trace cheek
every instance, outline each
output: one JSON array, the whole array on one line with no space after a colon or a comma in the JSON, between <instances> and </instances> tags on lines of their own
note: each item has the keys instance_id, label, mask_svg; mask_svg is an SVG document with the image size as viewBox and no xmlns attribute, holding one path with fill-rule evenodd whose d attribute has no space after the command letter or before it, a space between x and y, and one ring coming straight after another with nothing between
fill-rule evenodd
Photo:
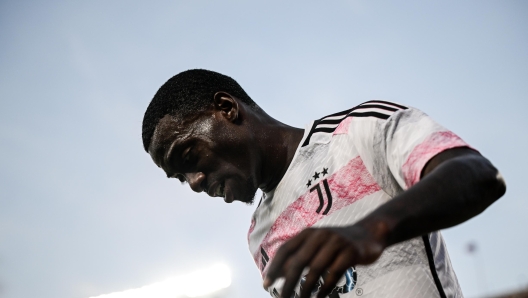
<instances>
[{"instance_id":1,"label":"cheek","mask_svg":"<svg viewBox=\"0 0 528 298\"><path fill-rule=\"evenodd\" d=\"M214 173L226 179L231 179L239 184L247 184L246 180L252 180L255 175L254 167L251 163L251 159L243 152L237 151L233 151L234 154L222 155L217 157L215 161L215 169Z\"/></svg>"},{"instance_id":2,"label":"cheek","mask_svg":"<svg viewBox=\"0 0 528 298\"><path fill-rule=\"evenodd\" d=\"M248 146L248 142L241 137L233 133L223 133L217 138L218 142L210 142L210 150L206 155L208 154L207 160L216 167L216 169L221 170L224 174L242 176L254 175L258 159L258 156L253 151L251 146Z\"/></svg>"},{"instance_id":3,"label":"cheek","mask_svg":"<svg viewBox=\"0 0 528 298\"><path fill-rule=\"evenodd\" d=\"M243 144L237 143L230 143L228 144L224 144L221 146L214 147L215 151L213 155L216 160L224 166L234 167L243 171L251 164L252 157L250 153Z\"/></svg>"}]
</instances>

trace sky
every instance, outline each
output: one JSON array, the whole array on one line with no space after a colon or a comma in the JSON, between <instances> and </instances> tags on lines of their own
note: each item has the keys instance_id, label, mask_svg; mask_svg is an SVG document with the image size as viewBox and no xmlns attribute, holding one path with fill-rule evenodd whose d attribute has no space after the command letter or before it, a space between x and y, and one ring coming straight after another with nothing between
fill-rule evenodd
<instances>
[{"instance_id":1,"label":"sky","mask_svg":"<svg viewBox=\"0 0 528 298\"><path fill-rule=\"evenodd\" d=\"M254 207L238 203L227 205L220 199L197 194L173 179L167 179L142 149L141 124L144 111L157 89L173 75L190 68L206 68L234 77L248 93L270 115L287 124L301 128L310 121L373 99L389 100L419 108L480 151L502 172L508 187L506 195L478 216L443 232L454 267L466 297L480 297L528 286L528 239L526 235L528 203L525 193L528 143L526 111L528 107L528 1L202 1L23 1L1 0L0 11L0 298L82 298L136 288L221 262L229 265L233 275L228 297L270 297L262 288L260 275L247 248L247 232ZM467 253L468 243L476 243L476 253Z\"/></svg>"}]
</instances>

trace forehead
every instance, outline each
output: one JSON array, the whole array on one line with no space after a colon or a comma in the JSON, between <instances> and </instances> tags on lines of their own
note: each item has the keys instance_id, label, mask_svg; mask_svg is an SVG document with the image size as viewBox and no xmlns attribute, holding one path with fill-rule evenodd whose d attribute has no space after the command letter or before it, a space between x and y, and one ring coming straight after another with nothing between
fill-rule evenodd
<instances>
[{"instance_id":1,"label":"forehead","mask_svg":"<svg viewBox=\"0 0 528 298\"><path fill-rule=\"evenodd\" d=\"M194 136L201 135L209 135L214 121L214 115L203 115L183 120L169 115L164 116L159 122L153 134L149 148L149 153L157 165L160 166L160 162L171 147L184 143Z\"/></svg>"}]
</instances>

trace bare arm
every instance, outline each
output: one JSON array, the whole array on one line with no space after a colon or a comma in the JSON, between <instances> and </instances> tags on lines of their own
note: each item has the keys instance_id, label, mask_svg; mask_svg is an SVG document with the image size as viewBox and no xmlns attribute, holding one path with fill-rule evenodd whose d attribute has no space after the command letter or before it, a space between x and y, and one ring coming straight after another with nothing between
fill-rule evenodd
<instances>
[{"instance_id":1,"label":"bare arm","mask_svg":"<svg viewBox=\"0 0 528 298\"><path fill-rule=\"evenodd\" d=\"M506 187L504 181L495 167L485 158L477 152L467 148L456 148L442 152L431 159L422 171L422 179L406 191L378 208L365 218L353 225L339 228L308 228L282 246L277 253L268 270L264 285L267 289L278 277L285 277L282 298L289 298L305 266L310 268L301 293L301 298L308 297L320 276L324 275L325 282L317 296L321 298L327 296L347 268L360 264L369 264L376 261L386 247L424 234L456 225L465 221L480 213L505 193Z\"/></svg>"}]
</instances>

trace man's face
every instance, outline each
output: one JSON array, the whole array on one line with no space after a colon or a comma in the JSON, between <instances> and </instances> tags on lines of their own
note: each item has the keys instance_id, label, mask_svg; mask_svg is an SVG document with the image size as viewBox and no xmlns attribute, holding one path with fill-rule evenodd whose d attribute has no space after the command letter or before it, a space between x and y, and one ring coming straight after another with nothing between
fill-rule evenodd
<instances>
[{"instance_id":1,"label":"man's face","mask_svg":"<svg viewBox=\"0 0 528 298\"><path fill-rule=\"evenodd\" d=\"M168 115L161 119L157 126L149 148L149 152L154 162L165 171L169 178L176 178L183 182L187 182L194 191L199 192L203 191L213 197L224 197L225 202L230 203L235 200L241 201L249 204L252 203L258 186L258 155L244 126L227 121L220 113L207 111L190 120L178 120Z\"/></svg>"}]
</instances>

